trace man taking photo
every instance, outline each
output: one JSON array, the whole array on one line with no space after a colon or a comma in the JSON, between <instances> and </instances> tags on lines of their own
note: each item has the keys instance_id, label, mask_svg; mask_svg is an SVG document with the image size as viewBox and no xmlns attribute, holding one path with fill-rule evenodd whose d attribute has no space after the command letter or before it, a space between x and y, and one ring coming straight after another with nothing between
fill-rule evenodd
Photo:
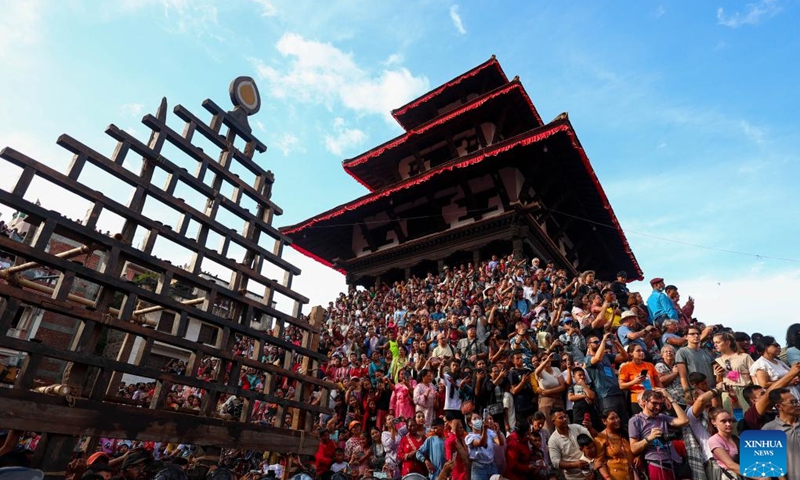
<instances>
[{"instance_id":1,"label":"man taking photo","mask_svg":"<svg viewBox=\"0 0 800 480\"><path fill-rule=\"evenodd\" d=\"M643 403L642 412L629 419L629 432L631 451L635 456L643 453L648 466L650 480L677 480L676 471L682 467L682 459L672 444L672 440L681 436L676 430L688 425L689 420L681 406L673 401L664 389L645 391L642 395ZM677 417L673 417L663 413L674 408Z\"/></svg>"}]
</instances>

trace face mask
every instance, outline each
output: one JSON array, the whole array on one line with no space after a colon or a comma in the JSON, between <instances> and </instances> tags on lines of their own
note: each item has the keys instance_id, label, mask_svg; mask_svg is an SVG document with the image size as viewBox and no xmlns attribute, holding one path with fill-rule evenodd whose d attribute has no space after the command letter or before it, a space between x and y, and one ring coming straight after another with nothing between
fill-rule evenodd
<instances>
[{"instance_id":1,"label":"face mask","mask_svg":"<svg viewBox=\"0 0 800 480\"><path fill-rule=\"evenodd\" d=\"M473 420L472 425L474 430L481 430L482 428L482 420L478 419L479 420Z\"/></svg>"}]
</instances>

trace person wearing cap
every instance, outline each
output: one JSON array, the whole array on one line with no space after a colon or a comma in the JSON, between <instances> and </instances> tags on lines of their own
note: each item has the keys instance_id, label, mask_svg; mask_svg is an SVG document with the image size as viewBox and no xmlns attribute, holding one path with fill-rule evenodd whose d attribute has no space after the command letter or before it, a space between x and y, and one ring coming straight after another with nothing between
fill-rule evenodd
<instances>
[{"instance_id":1,"label":"person wearing cap","mask_svg":"<svg viewBox=\"0 0 800 480\"><path fill-rule=\"evenodd\" d=\"M439 475L446 461L445 456L444 420L438 416L431 423L431 434L417 451L416 456L418 460L424 463L428 471L428 475L431 480L436 479Z\"/></svg>"},{"instance_id":2,"label":"person wearing cap","mask_svg":"<svg viewBox=\"0 0 800 480\"><path fill-rule=\"evenodd\" d=\"M679 314L679 325L681 329L687 327L691 322L694 310L694 300L690 295L685 305L682 308L679 303L680 299L680 294L677 287L674 285L667 285L665 288L665 292L672 302L674 308Z\"/></svg>"},{"instance_id":3,"label":"person wearing cap","mask_svg":"<svg viewBox=\"0 0 800 480\"><path fill-rule=\"evenodd\" d=\"M654 331L654 327L650 325L637 331L634 330L637 318L638 318L634 312L626 311L622 313L620 325L617 331L617 335L622 346L626 347L631 343L635 343L641 346L646 352L648 349L645 341L650 335Z\"/></svg>"},{"instance_id":4,"label":"person wearing cap","mask_svg":"<svg viewBox=\"0 0 800 480\"><path fill-rule=\"evenodd\" d=\"M653 290L647 301L647 307L652 324L659 326L667 319L679 319L679 312L674 307L672 302L665 292L665 283L663 278L657 277L650 280L650 283Z\"/></svg>"},{"instance_id":5,"label":"person wearing cap","mask_svg":"<svg viewBox=\"0 0 800 480\"><path fill-rule=\"evenodd\" d=\"M614 292L619 303L623 308L627 307L629 298L630 292L627 286L627 272L623 271L619 271L616 276L616 280L610 284L610 289Z\"/></svg>"},{"instance_id":6,"label":"person wearing cap","mask_svg":"<svg viewBox=\"0 0 800 480\"><path fill-rule=\"evenodd\" d=\"M344 453L346 458L351 465L353 464L353 459L359 459L364 458L367 453L362 442L362 425L360 421L354 420L348 424L348 429L351 435L345 444Z\"/></svg>"},{"instance_id":7,"label":"person wearing cap","mask_svg":"<svg viewBox=\"0 0 800 480\"><path fill-rule=\"evenodd\" d=\"M121 465L121 473L124 480L145 480L145 470L148 464L152 462L152 458L148 451L141 449L134 449L127 454Z\"/></svg>"}]
</instances>

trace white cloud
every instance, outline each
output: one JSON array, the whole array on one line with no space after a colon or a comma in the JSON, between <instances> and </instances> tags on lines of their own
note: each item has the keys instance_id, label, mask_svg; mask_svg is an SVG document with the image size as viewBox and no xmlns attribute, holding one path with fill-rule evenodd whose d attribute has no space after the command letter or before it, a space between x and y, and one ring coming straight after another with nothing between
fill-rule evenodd
<instances>
[{"instance_id":1,"label":"white cloud","mask_svg":"<svg viewBox=\"0 0 800 480\"><path fill-rule=\"evenodd\" d=\"M270 0L251 0L256 4L261 7L261 17L272 17L277 14L277 10Z\"/></svg>"},{"instance_id":2,"label":"white cloud","mask_svg":"<svg viewBox=\"0 0 800 480\"><path fill-rule=\"evenodd\" d=\"M661 18L666 12L666 10L664 6L663 5L659 5L655 11L654 14L655 18Z\"/></svg>"},{"instance_id":3,"label":"white cloud","mask_svg":"<svg viewBox=\"0 0 800 480\"><path fill-rule=\"evenodd\" d=\"M732 28L737 28L744 25L756 25L778 14L782 9L776 0L760 0L759 2L747 4L746 9L744 13L737 11L732 14L726 14L722 7L718 8L717 13L718 24Z\"/></svg>"},{"instance_id":4,"label":"white cloud","mask_svg":"<svg viewBox=\"0 0 800 480\"><path fill-rule=\"evenodd\" d=\"M300 145L299 140L297 137L289 133L282 133L272 140L272 146L280 150L283 156L289 156L290 153L296 151L304 151Z\"/></svg>"},{"instance_id":5,"label":"white cloud","mask_svg":"<svg viewBox=\"0 0 800 480\"><path fill-rule=\"evenodd\" d=\"M224 41L219 32L218 13L217 7L212 2L197 0L124 0L119 4L122 11L135 11L146 8L159 7L163 8L163 17L167 24L164 29L170 33L191 35L197 37L210 37L220 41Z\"/></svg>"},{"instance_id":6,"label":"white cloud","mask_svg":"<svg viewBox=\"0 0 800 480\"><path fill-rule=\"evenodd\" d=\"M695 317L707 324L722 324L747 333L758 332L775 336L778 341L784 343L786 328L795 321L787 314L786 305L779 301L757 301L761 299L778 299L791 298L800 287L800 268L778 272L758 271L763 270L764 264L758 263L752 268L752 272L741 272L737 275L717 278L709 277L683 279L675 278L674 283L680 290L683 303L690 295L696 299ZM743 300L747 305L747 300L753 301L747 308L743 308Z\"/></svg>"},{"instance_id":7,"label":"white cloud","mask_svg":"<svg viewBox=\"0 0 800 480\"><path fill-rule=\"evenodd\" d=\"M402 55L397 53L392 53L385 61L381 63L386 66L398 65L403 63L404 59Z\"/></svg>"},{"instance_id":8,"label":"white cloud","mask_svg":"<svg viewBox=\"0 0 800 480\"><path fill-rule=\"evenodd\" d=\"M266 132L266 129L264 125L261 121L257 120L256 119L255 123L258 129L262 132Z\"/></svg>"},{"instance_id":9,"label":"white cloud","mask_svg":"<svg viewBox=\"0 0 800 480\"><path fill-rule=\"evenodd\" d=\"M4 60L6 68L10 67L8 59L22 47L30 46L38 43L44 30L41 26L41 18L42 6L40 1L13 1L4 3L0 17L0 60ZM25 58L20 55L14 55L21 60Z\"/></svg>"},{"instance_id":10,"label":"white cloud","mask_svg":"<svg viewBox=\"0 0 800 480\"><path fill-rule=\"evenodd\" d=\"M388 117L390 111L404 104L427 90L427 80L423 78L415 78L407 69L403 68L398 70L384 70L379 78L370 78L344 85L340 92L341 100L345 106L356 111L383 114Z\"/></svg>"},{"instance_id":11,"label":"white cloud","mask_svg":"<svg viewBox=\"0 0 800 480\"><path fill-rule=\"evenodd\" d=\"M766 131L766 129L755 126L751 124L745 120L741 120L740 125L745 136L752 141L758 144L763 144Z\"/></svg>"},{"instance_id":12,"label":"white cloud","mask_svg":"<svg viewBox=\"0 0 800 480\"><path fill-rule=\"evenodd\" d=\"M310 313L310 307L318 305L327 306L329 301L335 300L340 292L347 292L348 288L346 284L344 275L335 270L323 265L291 248L285 248L283 258L287 261L301 269L302 273L294 278L292 284L293 289L309 298L309 305L303 308L303 313ZM283 308L285 312L288 308L278 303L278 309Z\"/></svg>"},{"instance_id":13,"label":"white cloud","mask_svg":"<svg viewBox=\"0 0 800 480\"><path fill-rule=\"evenodd\" d=\"M346 151L363 143L366 139L366 134L362 131L358 129L347 129L343 118L335 118L333 126L335 135L325 135L325 143L326 149L335 155L340 156Z\"/></svg>"},{"instance_id":14,"label":"white cloud","mask_svg":"<svg viewBox=\"0 0 800 480\"><path fill-rule=\"evenodd\" d=\"M467 33L467 32L463 24L462 19L458 11L459 7L456 5L452 5L449 10L450 17L457 31L462 35Z\"/></svg>"},{"instance_id":15,"label":"white cloud","mask_svg":"<svg viewBox=\"0 0 800 480\"><path fill-rule=\"evenodd\" d=\"M144 104L134 103L126 103L121 106L120 109L123 114L127 116L138 117L141 113L144 107Z\"/></svg>"},{"instance_id":16,"label":"white cloud","mask_svg":"<svg viewBox=\"0 0 800 480\"><path fill-rule=\"evenodd\" d=\"M298 34L285 33L275 46L282 56L289 59L289 63L284 67L269 65L258 59L250 59L259 77L268 82L268 88L273 97L323 105L330 109L336 101L359 114L378 114L391 121L390 111L429 90L429 80L423 76L416 77L404 68L386 68L377 73L373 73L361 67L355 62L351 53L345 53L329 43L324 43L306 39Z\"/></svg>"}]
</instances>

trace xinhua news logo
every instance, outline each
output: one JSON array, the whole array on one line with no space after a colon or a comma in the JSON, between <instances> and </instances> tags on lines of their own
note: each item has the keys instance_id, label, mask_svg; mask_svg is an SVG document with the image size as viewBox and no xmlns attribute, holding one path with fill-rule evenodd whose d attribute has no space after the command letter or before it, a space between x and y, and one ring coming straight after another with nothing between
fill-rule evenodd
<instances>
[{"instance_id":1,"label":"xinhua news logo","mask_svg":"<svg viewBox=\"0 0 800 480\"><path fill-rule=\"evenodd\" d=\"M785 475L787 471L787 438L785 432L773 430L749 430L742 432L740 439L740 464L743 477L776 477Z\"/></svg>"}]
</instances>

